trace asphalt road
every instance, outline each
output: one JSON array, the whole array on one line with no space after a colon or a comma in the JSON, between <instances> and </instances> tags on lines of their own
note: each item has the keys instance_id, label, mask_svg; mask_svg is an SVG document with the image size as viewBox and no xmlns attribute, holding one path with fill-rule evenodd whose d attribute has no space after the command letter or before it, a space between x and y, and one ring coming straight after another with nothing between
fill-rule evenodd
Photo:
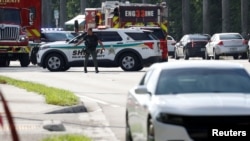
<instances>
[{"instance_id":1,"label":"asphalt road","mask_svg":"<svg viewBox=\"0 0 250 141\"><path fill-rule=\"evenodd\" d=\"M82 67L72 68L65 72L49 72L48 70L35 66L31 65L26 68L21 68L18 62L11 62L10 67L4 68L0 68L0 75L11 77L22 80L35 82L45 84L49 86L66 89L72 91L84 101L90 101L95 102L99 105L105 116L110 128L114 133L119 140L124 141L125 139L124 132L125 134L125 116L126 98L128 90L137 84L143 75L147 68L145 68L141 71L137 72L125 72L119 68L99 68L100 72L99 74L94 73L94 68L89 68L89 73L85 74ZM229 57L224 58L225 61L237 62L244 65L250 73L250 63L246 60L234 60ZM168 61L187 61L182 59L178 60L171 59ZM194 59L200 60L198 57Z\"/></svg>"}]
</instances>

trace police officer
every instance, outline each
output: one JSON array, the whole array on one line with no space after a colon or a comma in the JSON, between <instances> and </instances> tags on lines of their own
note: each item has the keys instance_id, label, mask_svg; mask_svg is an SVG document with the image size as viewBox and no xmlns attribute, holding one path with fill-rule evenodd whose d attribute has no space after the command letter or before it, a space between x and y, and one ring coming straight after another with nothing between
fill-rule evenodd
<instances>
[{"instance_id":1,"label":"police officer","mask_svg":"<svg viewBox=\"0 0 250 141\"><path fill-rule=\"evenodd\" d=\"M85 53L84 68L84 72L87 73L87 67L89 56L90 55L92 56L93 60L93 61L95 68L96 73L99 73L98 67L97 56L96 48L98 44L98 43L102 46L102 50L105 50L103 44L98 38L94 33L93 35L92 28L88 28L87 33L87 35L83 36L81 40L74 46L76 46L80 44L84 41L85 41L85 48L86 46Z\"/></svg>"}]
</instances>

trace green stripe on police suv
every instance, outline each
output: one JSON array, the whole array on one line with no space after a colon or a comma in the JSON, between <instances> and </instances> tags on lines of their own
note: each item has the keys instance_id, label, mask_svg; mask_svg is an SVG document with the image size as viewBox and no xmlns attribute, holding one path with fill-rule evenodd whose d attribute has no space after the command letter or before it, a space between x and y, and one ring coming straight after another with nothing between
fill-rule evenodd
<instances>
[{"instance_id":1,"label":"green stripe on police suv","mask_svg":"<svg viewBox=\"0 0 250 141\"><path fill-rule=\"evenodd\" d=\"M133 43L129 44L120 44L108 45L104 45L105 49L106 48L112 47L111 46L116 48L125 47L130 47L137 46L142 44L144 43ZM86 46L75 46L77 47L71 46L50 46L50 48L54 48L69 49L80 49ZM97 48L100 48L102 46L98 45Z\"/></svg>"}]
</instances>

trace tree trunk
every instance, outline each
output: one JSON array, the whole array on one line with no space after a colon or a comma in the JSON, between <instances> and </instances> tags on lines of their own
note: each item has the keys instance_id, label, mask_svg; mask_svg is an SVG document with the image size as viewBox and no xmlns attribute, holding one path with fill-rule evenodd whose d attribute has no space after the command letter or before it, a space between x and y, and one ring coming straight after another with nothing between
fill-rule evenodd
<instances>
[{"instance_id":1,"label":"tree trunk","mask_svg":"<svg viewBox=\"0 0 250 141\"><path fill-rule=\"evenodd\" d=\"M241 20L242 34L245 39L249 37L247 35L248 33L247 34L248 30L248 0L241 0Z\"/></svg>"},{"instance_id":2,"label":"tree trunk","mask_svg":"<svg viewBox=\"0 0 250 141\"><path fill-rule=\"evenodd\" d=\"M60 22L59 26L63 28L65 28L65 22L67 17L66 4L66 0L60 0L60 11L59 18L60 16L59 20L60 18Z\"/></svg>"},{"instance_id":3,"label":"tree trunk","mask_svg":"<svg viewBox=\"0 0 250 141\"><path fill-rule=\"evenodd\" d=\"M52 4L50 0L42 0L42 27L51 27L52 20L52 16L50 15L52 15L51 6Z\"/></svg>"},{"instance_id":4,"label":"tree trunk","mask_svg":"<svg viewBox=\"0 0 250 141\"><path fill-rule=\"evenodd\" d=\"M182 20L183 34L188 34L190 31L190 0L182 0Z\"/></svg>"},{"instance_id":5,"label":"tree trunk","mask_svg":"<svg viewBox=\"0 0 250 141\"><path fill-rule=\"evenodd\" d=\"M209 14L210 16L209 9L209 0L203 0L203 33L208 34L210 34L210 19Z\"/></svg>"},{"instance_id":6,"label":"tree trunk","mask_svg":"<svg viewBox=\"0 0 250 141\"><path fill-rule=\"evenodd\" d=\"M222 32L230 32L230 15L229 11L230 9L229 5L230 6L229 2L231 1L229 0L222 0Z\"/></svg>"}]
</instances>

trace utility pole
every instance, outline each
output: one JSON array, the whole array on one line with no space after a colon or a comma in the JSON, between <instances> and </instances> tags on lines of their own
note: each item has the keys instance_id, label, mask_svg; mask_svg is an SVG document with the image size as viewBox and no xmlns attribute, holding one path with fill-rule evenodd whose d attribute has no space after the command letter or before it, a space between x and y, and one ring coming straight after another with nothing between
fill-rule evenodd
<instances>
[{"instance_id":1,"label":"utility pole","mask_svg":"<svg viewBox=\"0 0 250 141\"><path fill-rule=\"evenodd\" d=\"M59 27L61 27L65 29L65 22L67 17L65 16L67 16L66 12L67 14L66 7L66 0L60 0L60 8L59 21L60 19Z\"/></svg>"},{"instance_id":2,"label":"utility pole","mask_svg":"<svg viewBox=\"0 0 250 141\"><path fill-rule=\"evenodd\" d=\"M52 3L51 5L51 0L42 0L42 27L51 27L52 22L52 18L51 14L52 15L51 7Z\"/></svg>"},{"instance_id":3,"label":"utility pole","mask_svg":"<svg viewBox=\"0 0 250 141\"><path fill-rule=\"evenodd\" d=\"M249 17L248 11L249 7L248 9L248 0L241 0L241 26L242 34L245 39L247 38L248 40L248 15Z\"/></svg>"},{"instance_id":4,"label":"utility pole","mask_svg":"<svg viewBox=\"0 0 250 141\"><path fill-rule=\"evenodd\" d=\"M210 16L209 11L209 0L203 0L203 33L210 34L210 21L209 14Z\"/></svg>"},{"instance_id":5,"label":"utility pole","mask_svg":"<svg viewBox=\"0 0 250 141\"><path fill-rule=\"evenodd\" d=\"M190 31L190 0L182 0L182 20L183 34L188 34Z\"/></svg>"},{"instance_id":6,"label":"utility pole","mask_svg":"<svg viewBox=\"0 0 250 141\"><path fill-rule=\"evenodd\" d=\"M222 32L229 32L230 28L230 19L229 15L230 17L230 13L229 9L230 11L229 7L230 9L229 4L230 0L222 0Z\"/></svg>"},{"instance_id":7,"label":"utility pole","mask_svg":"<svg viewBox=\"0 0 250 141\"><path fill-rule=\"evenodd\" d=\"M85 14L85 8L87 7L87 3L86 0L80 0L80 8L81 12L80 10L81 14Z\"/></svg>"}]
</instances>

